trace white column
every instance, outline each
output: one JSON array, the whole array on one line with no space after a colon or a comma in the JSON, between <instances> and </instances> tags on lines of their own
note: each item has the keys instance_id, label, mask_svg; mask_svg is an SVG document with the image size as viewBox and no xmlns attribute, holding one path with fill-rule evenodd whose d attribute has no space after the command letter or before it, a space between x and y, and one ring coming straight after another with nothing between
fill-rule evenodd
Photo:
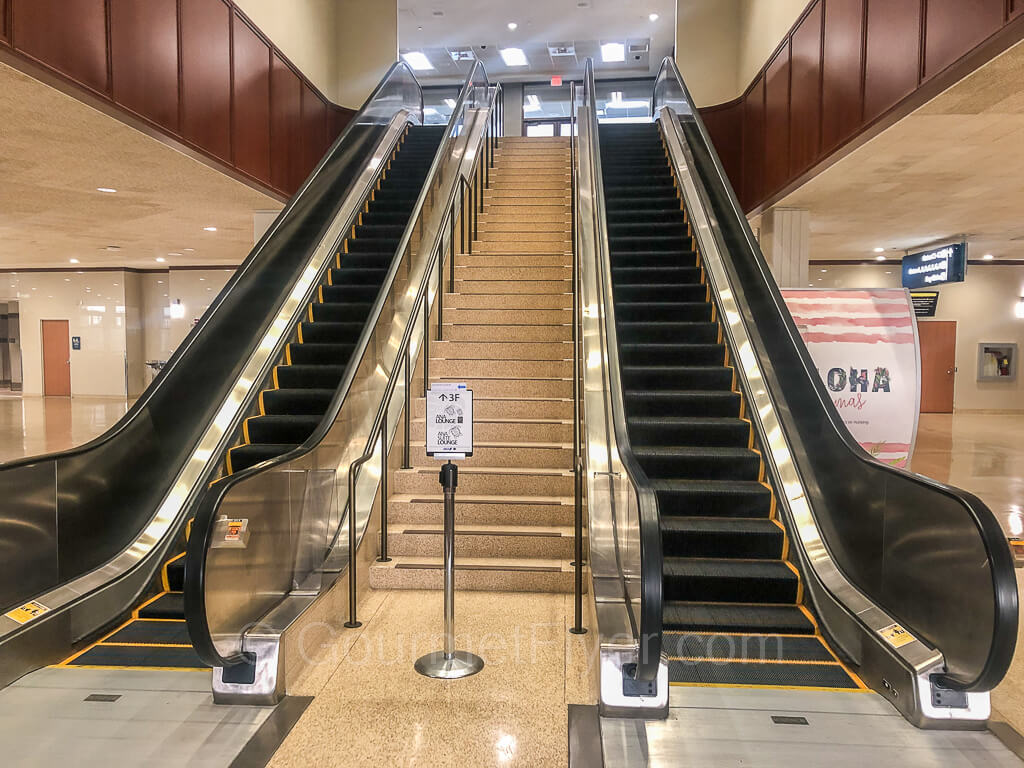
<instances>
[{"instance_id":1,"label":"white column","mask_svg":"<svg viewBox=\"0 0 1024 768\"><path fill-rule=\"evenodd\" d=\"M797 209L777 208L767 211L762 215L761 234L761 246L773 274L780 288L804 288L808 286L809 272L809 250L810 216L809 211Z\"/></svg>"}]
</instances>

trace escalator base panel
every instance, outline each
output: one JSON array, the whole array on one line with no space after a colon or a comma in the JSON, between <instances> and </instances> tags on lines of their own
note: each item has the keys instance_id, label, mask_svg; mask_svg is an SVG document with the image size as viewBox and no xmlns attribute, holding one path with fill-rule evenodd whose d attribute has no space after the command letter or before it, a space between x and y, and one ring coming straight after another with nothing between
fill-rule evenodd
<instances>
[{"instance_id":1,"label":"escalator base panel","mask_svg":"<svg viewBox=\"0 0 1024 768\"><path fill-rule=\"evenodd\" d=\"M192 646L180 647L173 647L134 645L105 645L101 644L92 647L84 653L65 663L66 667L101 667L167 669L204 669L208 668L199 658Z\"/></svg>"},{"instance_id":2,"label":"escalator base panel","mask_svg":"<svg viewBox=\"0 0 1024 768\"><path fill-rule=\"evenodd\" d=\"M848 674L839 663L798 663L784 662L780 663L692 660L669 659L669 681L674 684L692 684L714 686L764 686L790 688L821 688L845 690L862 690L863 686Z\"/></svg>"}]
</instances>

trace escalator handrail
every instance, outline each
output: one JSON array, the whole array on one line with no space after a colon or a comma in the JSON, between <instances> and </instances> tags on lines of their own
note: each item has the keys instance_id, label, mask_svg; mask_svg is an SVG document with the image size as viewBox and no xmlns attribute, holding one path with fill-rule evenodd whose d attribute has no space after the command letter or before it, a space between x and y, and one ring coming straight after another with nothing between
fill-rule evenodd
<instances>
[{"instance_id":1,"label":"escalator handrail","mask_svg":"<svg viewBox=\"0 0 1024 768\"><path fill-rule=\"evenodd\" d=\"M606 208L594 79L593 60L588 58L585 66L583 106L592 143L590 158L597 232L595 243L599 273L597 277L602 305L599 310L604 319L605 355L604 367L611 407L612 424L618 454L637 499L640 584L641 592L639 618L635 614L628 590L623 593L638 645L638 656L635 678L642 681L656 681L661 663L663 615L663 557L658 500L650 481L633 452L628 432L622 386L607 228Z\"/></svg>"},{"instance_id":2,"label":"escalator handrail","mask_svg":"<svg viewBox=\"0 0 1024 768\"><path fill-rule=\"evenodd\" d=\"M206 606L206 555L212 544L212 534L218 511L227 494L247 481L269 471L282 468L305 457L322 442L335 422L352 385L355 374L368 349L376 327L381 321L386 299L390 295L402 258L409 246L435 180L447 156L448 142L458 130L475 88L490 86L483 62L475 61L467 76L409 218L408 223L386 276L327 411L309 438L293 450L220 479L211 485L198 507L194 520L185 563L185 607L186 621L193 646L202 660L214 667L229 667L246 661L243 657L225 658L216 648L208 622Z\"/></svg>"},{"instance_id":3,"label":"escalator handrail","mask_svg":"<svg viewBox=\"0 0 1024 768\"><path fill-rule=\"evenodd\" d=\"M656 113L672 95L664 91L674 89L683 109L675 110L681 118L691 120L707 159L705 168L700 168L701 160L693 153L704 184L714 184L725 191L726 211L715 211L718 227L738 231L745 246L740 254L724 252L723 256L731 275L735 297L747 313L751 312L748 297L753 291L766 292L775 317L765 318L781 328L782 333L769 339L756 323L749 324L748 331L766 353L772 344L777 351L786 348L795 357L804 378L814 394L815 402L800 406L817 408L825 415L829 429L828 439L840 442L854 465L879 479L867 486L877 494L889 479L919 487L952 500L963 510L976 533L987 556L992 580L993 623L988 651L982 664L969 675L946 673L943 685L960 690L980 691L991 690L1004 676L1012 659L1016 643L1018 618L1017 591L1013 560L1004 534L997 520L985 504L973 494L926 477L880 462L868 453L854 440L828 394L749 226L704 124L673 59L666 57L656 81L653 105ZM893 614L913 634L927 638L929 634L886 606L886 602L851 578L833 553L833 558L848 580L886 611ZM796 431L799 414L787 401L787 393L774 391L769 395L786 406L777 408L784 431L789 435ZM742 258L754 266L758 277L756 284L740 281L736 275L734 262ZM801 475L806 476L814 457L793 455ZM774 365L770 355L764 354L761 361L766 372L773 375ZM942 643L931 637L939 651L943 651ZM825 547L831 551L828 540L822 536ZM819 514L812 503L812 514Z\"/></svg>"}]
</instances>

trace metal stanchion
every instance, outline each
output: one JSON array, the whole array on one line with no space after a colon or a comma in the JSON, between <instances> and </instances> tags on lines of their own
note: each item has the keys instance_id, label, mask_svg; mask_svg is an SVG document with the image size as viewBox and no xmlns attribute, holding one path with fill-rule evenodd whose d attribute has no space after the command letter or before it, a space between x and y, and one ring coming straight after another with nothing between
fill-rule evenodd
<instances>
[{"instance_id":1,"label":"metal stanchion","mask_svg":"<svg viewBox=\"0 0 1024 768\"><path fill-rule=\"evenodd\" d=\"M444 650L427 654L416 661L415 670L424 676L443 679L456 679L471 676L483 669L484 663L479 656L467 651L457 651L455 647L454 624L454 589L455 567L454 563L455 527L455 497L458 473L457 466L450 461L441 467L439 478L444 494Z\"/></svg>"}]
</instances>

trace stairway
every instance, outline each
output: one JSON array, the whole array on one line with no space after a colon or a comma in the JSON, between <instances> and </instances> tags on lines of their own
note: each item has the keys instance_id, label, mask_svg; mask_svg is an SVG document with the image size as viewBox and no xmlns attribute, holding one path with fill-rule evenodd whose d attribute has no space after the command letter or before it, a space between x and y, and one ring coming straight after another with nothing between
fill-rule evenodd
<instances>
[{"instance_id":1,"label":"stairway","mask_svg":"<svg viewBox=\"0 0 1024 768\"><path fill-rule=\"evenodd\" d=\"M657 125L605 125L599 127L621 373L628 431L633 451L656 493L660 511L664 561L664 647L670 658L670 680L674 683L858 689L864 686L828 647L804 601L800 573L789 555L787 532L776 511L775 500L735 376L723 334Z\"/></svg>"},{"instance_id":2,"label":"stairway","mask_svg":"<svg viewBox=\"0 0 1024 768\"><path fill-rule=\"evenodd\" d=\"M569 140L505 137L501 141L471 255L456 255L456 290L444 297L443 341L430 343L430 381L466 382L474 393L474 457L460 462L456 514L456 585L457 589L548 592L571 592L573 539L571 276ZM373 588L441 588L442 497L438 479L439 461L425 456L425 399L414 400L412 469L396 471L389 485L389 563L374 563L369 580Z\"/></svg>"},{"instance_id":3,"label":"stairway","mask_svg":"<svg viewBox=\"0 0 1024 768\"><path fill-rule=\"evenodd\" d=\"M274 370L272 387L259 393L259 415L245 420L236 444L225 454L224 475L230 475L291 451L307 439L323 419L345 371L389 269L444 132L444 126L409 127L396 148L381 179L364 208L308 310L306 320L298 325L280 363ZM125 623L58 666L72 667L192 669L205 667L193 649L187 632L183 603L185 552L181 549L163 565L159 592L134 609Z\"/></svg>"}]
</instances>

